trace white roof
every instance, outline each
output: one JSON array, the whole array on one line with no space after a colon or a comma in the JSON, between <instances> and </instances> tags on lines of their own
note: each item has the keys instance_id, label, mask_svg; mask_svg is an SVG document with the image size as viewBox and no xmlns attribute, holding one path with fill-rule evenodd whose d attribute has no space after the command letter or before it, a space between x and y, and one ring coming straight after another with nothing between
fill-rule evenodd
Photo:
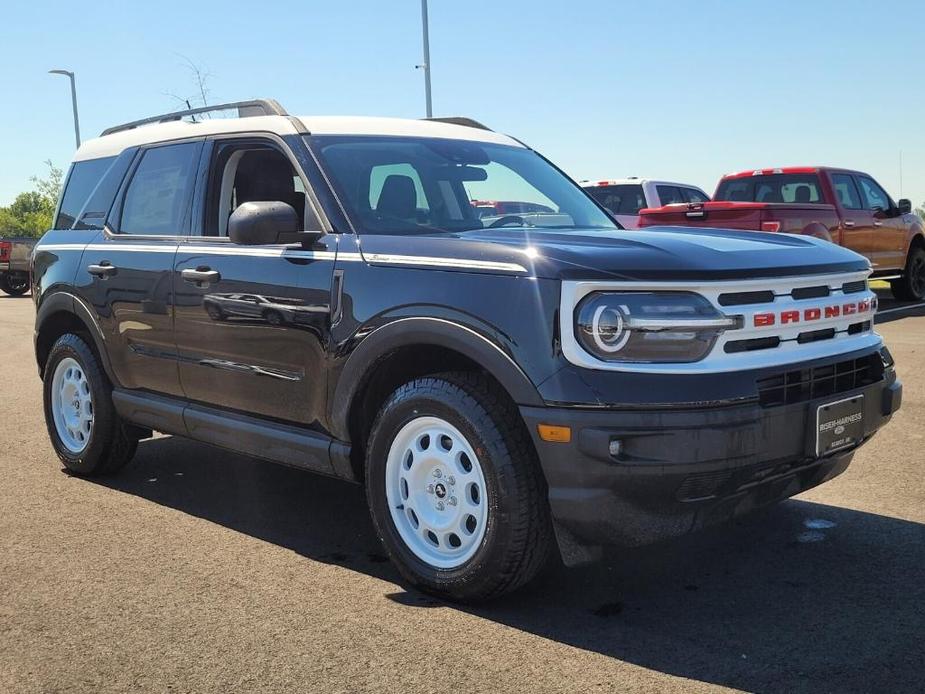
<instances>
[{"instance_id":1,"label":"white roof","mask_svg":"<svg viewBox=\"0 0 925 694\"><path fill-rule=\"evenodd\" d=\"M630 177L632 178L606 179L593 179L580 181L580 185L587 188L592 187L618 185L646 185L651 184L658 185L681 186L683 187L700 189L699 187L692 184L646 178Z\"/></svg>"},{"instance_id":2,"label":"white roof","mask_svg":"<svg viewBox=\"0 0 925 694\"><path fill-rule=\"evenodd\" d=\"M191 137L242 132L270 132L281 136L297 134L296 128L287 116L272 116L206 119L197 122L175 121L142 126L85 141L75 154L74 160L79 161L117 155L128 147ZM326 135L376 135L429 137L493 143L522 147L516 140L496 132L470 127L434 121L377 117L339 116L298 116L311 134Z\"/></svg>"}]
</instances>

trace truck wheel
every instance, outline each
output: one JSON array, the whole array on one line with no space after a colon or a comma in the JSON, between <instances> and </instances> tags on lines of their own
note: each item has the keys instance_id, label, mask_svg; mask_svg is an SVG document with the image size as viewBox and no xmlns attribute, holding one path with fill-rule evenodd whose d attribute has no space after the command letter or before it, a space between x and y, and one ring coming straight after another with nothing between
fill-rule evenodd
<instances>
[{"instance_id":1,"label":"truck wheel","mask_svg":"<svg viewBox=\"0 0 925 694\"><path fill-rule=\"evenodd\" d=\"M896 299L906 301L920 301L925 299L925 250L921 247L915 247L910 250L902 277L891 281L891 291Z\"/></svg>"},{"instance_id":2,"label":"truck wheel","mask_svg":"<svg viewBox=\"0 0 925 694\"><path fill-rule=\"evenodd\" d=\"M272 309L267 311L263 315L264 319L272 326L282 326L285 322L283 315L278 311Z\"/></svg>"},{"instance_id":3,"label":"truck wheel","mask_svg":"<svg viewBox=\"0 0 925 694\"><path fill-rule=\"evenodd\" d=\"M126 464L133 456L137 447L137 439L129 436L122 421L116 412L111 399L111 387L94 354L81 337L74 334L65 334L58 339L52 347L44 368L43 385L45 419L49 435L56 453L68 470L79 475L90 476L115 472Z\"/></svg>"},{"instance_id":4,"label":"truck wheel","mask_svg":"<svg viewBox=\"0 0 925 694\"><path fill-rule=\"evenodd\" d=\"M13 276L9 274L0 275L0 290L11 296L23 296L29 289L29 280L27 276Z\"/></svg>"},{"instance_id":5,"label":"truck wheel","mask_svg":"<svg viewBox=\"0 0 925 694\"><path fill-rule=\"evenodd\" d=\"M366 478L367 494L373 522L388 554L406 580L422 590L458 601L479 601L499 596L529 582L546 563L552 546L552 530L544 482L532 445L515 408L498 388L481 375L467 373L450 373L413 380L396 390L383 405L373 425L367 450Z\"/></svg>"}]
</instances>

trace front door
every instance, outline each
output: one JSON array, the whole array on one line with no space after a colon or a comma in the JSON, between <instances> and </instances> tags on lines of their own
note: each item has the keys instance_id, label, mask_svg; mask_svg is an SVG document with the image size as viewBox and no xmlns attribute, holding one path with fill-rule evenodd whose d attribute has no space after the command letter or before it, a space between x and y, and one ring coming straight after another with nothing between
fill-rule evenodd
<instances>
[{"instance_id":1,"label":"front door","mask_svg":"<svg viewBox=\"0 0 925 694\"><path fill-rule=\"evenodd\" d=\"M871 260L875 271L901 270L905 263L905 244L906 232L903 218L889 196L879 184L869 177L858 175L857 180L862 198L871 215Z\"/></svg>"},{"instance_id":2,"label":"front door","mask_svg":"<svg viewBox=\"0 0 925 694\"><path fill-rule=\"evenodd\" d=\"M82 292L92 303L100 324L115 377L120 385L127 388L148 389L164 394L181 395L173 335L172 276L174 260L180 240L188 233L192 194L203 141L146 147L138 152L124 184L116 198L108 226L85 249L79 276L84 278Z\"/></svg>"},{"instance_id":3,"label":"front door","mask_svg":"<svg viewBox=\"0 0 925 694\"><path fill-rule=\"evenodd\" d=\"M292 205L307 226L317 229L317 222L305 192L305 185L285 145L273 141L228 138L212 142L200 231L179 246L175 261L176 325L175 335L182 389L189 400L240 412L310 426L317 423L324 413L325 379L324 363L330 320L331 289L336 251L336 236L326 235L309 251L296 244L236 245L227 238L227 218L238 204L253 201L282 201Z\"/></svg>"}]
</instances>

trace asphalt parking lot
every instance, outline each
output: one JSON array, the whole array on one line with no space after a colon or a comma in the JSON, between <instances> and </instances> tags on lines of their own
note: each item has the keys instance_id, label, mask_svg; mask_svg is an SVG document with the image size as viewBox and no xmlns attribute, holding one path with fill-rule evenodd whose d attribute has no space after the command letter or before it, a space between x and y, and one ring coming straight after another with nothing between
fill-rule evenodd
<instances>
[{"instance_id":1,"label":"asphalt parking lot","mask_svg":"<svg viewBox=\"0 0 925 694\"><path fill-rule=\"evenodd\" d=\"M925 668L925 378L925 307L902 307L884 298L879 326L897 361L906 392L903 409L837 480L736 524L657 547L616 554L589 568L552 571L529 589L489 606L464 610L406 590L376 544L360 488L167 436L141 443L134 463L116 477L93 482L66 475L47 441L31 342L33 311L31 299L0 298L0 349L3 383L0 413L0 692L240 692L632 691L681 692L733 689L766 692L922 691Z\"/></svg>"}]
</instances>

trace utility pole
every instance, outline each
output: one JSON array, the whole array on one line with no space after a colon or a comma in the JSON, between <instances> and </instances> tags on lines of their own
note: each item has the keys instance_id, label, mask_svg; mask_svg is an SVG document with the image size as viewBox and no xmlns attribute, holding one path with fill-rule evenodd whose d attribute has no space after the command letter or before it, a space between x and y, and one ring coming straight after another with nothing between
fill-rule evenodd
<instances>
[{"instance_id":1,"label":"utility pole","mask_svg":"<svg viewBox=\"0 0 925 694\"><path fill-rule=\"evenodd\" d=\"M54 69L49 71L49 74L58 74L67 76L70 81L72 101L73 118L74 124L76 148L79 148L81 143L80 137L78 111L76 93L75 76L73 72L61 69Z\"/></svg>"},{"instance_id":2,"label":"utility pole","mask_svg":"<svg viewBox=\"0 0 925 694\"><path fill-rule=\"evenodd\" d=\"M425 83L426 117L430 119L433 115L432 110L431 83L431 77L428 18L428 7L427 0L421 0L422 21L423 43L423 64L415 66L424 71Z\"/></svg>"}]
</instances>

